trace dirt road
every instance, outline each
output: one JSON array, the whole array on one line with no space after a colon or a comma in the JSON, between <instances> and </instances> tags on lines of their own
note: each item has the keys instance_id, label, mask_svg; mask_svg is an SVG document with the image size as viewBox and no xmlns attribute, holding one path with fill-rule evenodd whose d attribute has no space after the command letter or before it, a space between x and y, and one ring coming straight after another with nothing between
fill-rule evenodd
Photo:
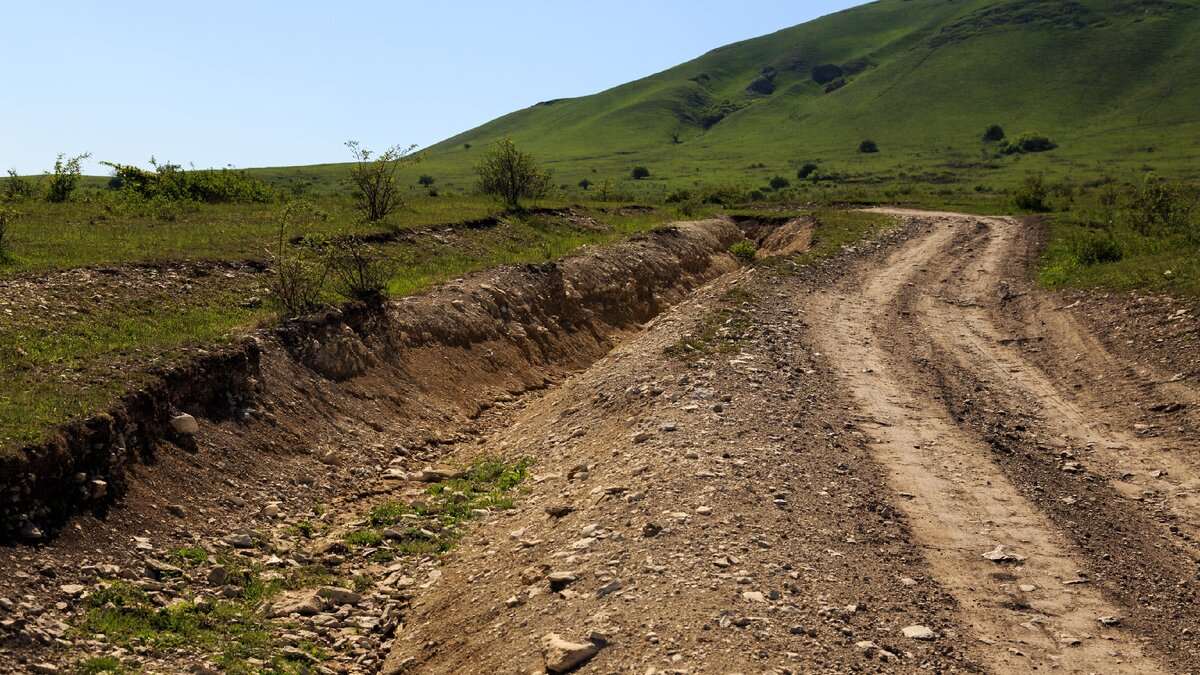
<instances>
[{"instance_id":1,"label":"dirt road","mask_svg":"<svg viewBox=\"0 0 1200 675\"><path fill-rule=\"evenodd\" d=\"M540 669L546 634L602 647L587 667L600 672L830 672L880 665L887 669L1141 673L1190 671L1197 629L1195 524L1194 385L1169 373L1122 366L1126 359L1027 281L1032 235L1019 219L895 212L909 222L904 240L831 269L786 275L764 272L728 276L663 317L608 358L522 413L515 425L498 430L492 441L538 458L545 473L523 508L456 555L397 642L388 669L432 672ZM668 354L672 345L703 332L706 315L728 324L736 313L747 327L728 352L703 353L687 364ZM1173 401L1175 430L1145 424L1144 401ZM579 580L556 592L543 578L556 570ZM566 518L548 516L545 506L575 506ZM590 478L579 484L569 471L582 465ZM569 441L554 434L577 429Z\"/></svg>"}]
</instances>

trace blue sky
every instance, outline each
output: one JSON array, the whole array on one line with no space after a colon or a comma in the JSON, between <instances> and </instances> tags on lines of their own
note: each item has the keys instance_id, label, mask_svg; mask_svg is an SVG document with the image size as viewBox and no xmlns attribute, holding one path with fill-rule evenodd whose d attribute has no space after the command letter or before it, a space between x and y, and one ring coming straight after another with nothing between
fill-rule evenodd
<instances>
[{"instance_id":1,"label":"blue sky","mask_svg":"<svg viewBox=\"0 0 1200 675\"><path fill-rule=\"evenodd\" d=\"M96 160L145 165L151 156L187 166L270 166L347 161L346 140L355 138L371 149L397 144L426 146L511 111L543 100L589 94L669 68L724 44L765 34L858 4L861 0L761 1L739 5L728 0L567 2L252 2L135 2L5 2L0 42L5 48L4 104L0 107L0 170L37 173L51 166L56 154L92 152L88 173L106 173Z\"/></svg>"}]
</instances>

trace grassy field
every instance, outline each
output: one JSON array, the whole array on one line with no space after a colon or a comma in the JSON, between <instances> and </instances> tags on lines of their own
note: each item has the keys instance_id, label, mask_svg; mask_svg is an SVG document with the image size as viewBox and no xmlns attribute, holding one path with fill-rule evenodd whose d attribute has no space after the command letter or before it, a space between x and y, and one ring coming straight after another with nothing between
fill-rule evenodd
<instances>
[{"instance_id":1,"label":"grassy field","mask_svg":"<svg viewBox=\"0 0 1200 675\"><path fill-rule=\"evenodd\" d=\"M1135 180L1149 170L1173 179L1200 179L1200 68L1200 8L1195 0L1132 3L1121 0L881 0L758 38L714 49L693 61L594 95L537 103L429 147L426 162L412 172L409 183L428 173L443 191L461 193L470 189L473 166L491 142L507 133L554 171L554 183L571 191L585 178L597 185L610 178L616 188L642 199L661 199L677 189L732 181L763 190L776 175L798 185L797 171L805 162L819 165L818 175L840 177L840 183L885 184L892 189L1009 189L1033 171L1057 180L1083 174ZM279 183L321 191L332 189L344 167L328 165L264 170L258 173ZM998 144L982 140L985 127L1000 124L1011 138L1028 131L1046 133L1059 147L1049 152L1003 155ZM836 66L843 73L826 84L812 71L819 66ZM864 139L876 140L879 153L857 152ZM631 168L645 166L650 177L633 181Z\"/></svg>"}]
</instances>

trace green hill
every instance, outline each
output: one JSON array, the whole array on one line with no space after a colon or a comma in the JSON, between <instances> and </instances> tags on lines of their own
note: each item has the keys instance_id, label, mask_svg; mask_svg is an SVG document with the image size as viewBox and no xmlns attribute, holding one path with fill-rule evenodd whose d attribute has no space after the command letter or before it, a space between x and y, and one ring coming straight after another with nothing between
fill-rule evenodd
<instances>
[{"instance_id":1,"label":"green hill","mask_svg":"<svg viewBox=\"0 0 1200 675\"><path fill-rule=\"evenodd\" d=\"M776 174L795 180L798 167L810 161L850 181L1010 185L1030 170L1080 178L1153 171L1168 177L1194 178L1200 175L1200 13L1197 0L881 0L765 36L722 47L674 68L591 96L543 102L510 114L432 146L420 171L437 177L439 186L463 190L471 185L473 165L490 142L507 133L554 171L555 183L573 186L582 179L627 179L633 166L647 166L651 178L628 185L653 193L698 184L737 179L760 185ZM1052 152L1006 155L980 137L988 125L999 124L1013 137L1023 132L1041 132L1058 143ZM876 140L880 151L868 155L857 150L862 139ZM330 170L314 167L283 172L316 177Z\"/></svg>"}]
</instances>

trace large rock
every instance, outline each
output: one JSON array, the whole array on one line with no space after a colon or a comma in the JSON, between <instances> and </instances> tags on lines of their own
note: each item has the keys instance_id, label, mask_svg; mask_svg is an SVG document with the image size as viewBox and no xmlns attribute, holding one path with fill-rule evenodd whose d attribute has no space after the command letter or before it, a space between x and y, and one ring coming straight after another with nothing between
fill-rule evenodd
<instances>
[{"instance_id":1,"label":"large rock","mask_svg":"<svg viewBox=\"0 0 1200 675\"><path fill-rule=\"evenodd\" d=\"M546 668L550 673L563 673L575 668L593 658L599 651L600 647L591 642L583 643L575 643L567 641L555 633L549 633L542 638L543 655Z\"/></svg>"},{"instance_id":2,"label":"large rock","mask_svg":"<svg viewBox=\"0 0 1200 675\"><path fill-rule=\"evenodd\" d=\"M199 431L199 426L197 421L191 414L181 414L172 418L170 423L174 431L179 434L185 436L195 436Z\"/></svg>"}]
</instances>

